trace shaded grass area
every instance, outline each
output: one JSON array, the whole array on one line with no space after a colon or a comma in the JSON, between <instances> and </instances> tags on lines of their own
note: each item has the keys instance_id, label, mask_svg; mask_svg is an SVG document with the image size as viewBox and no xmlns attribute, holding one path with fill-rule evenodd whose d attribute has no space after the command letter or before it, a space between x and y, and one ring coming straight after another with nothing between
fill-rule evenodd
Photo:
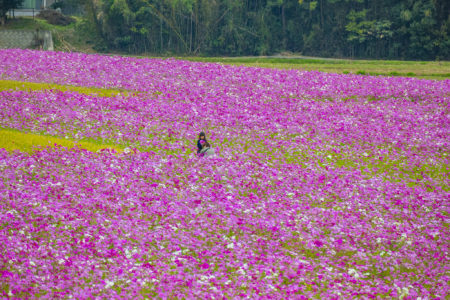
<instances>
[{"instance_id":1,"label":"shaded grass area","mask_svg":"<svg viewBox=\"0 0 450 300\"><path fill-rule=\"evenodd\" d=\"M29 153L31 153L43 147L50 147L61 146L69 149L71 148L78 147L92 152L96 152L102 149L110 149L118 152L122 152L124 148L118 145L104 144L88 141L82 141L76 142L71 140L58 137L44 135L40 135L32 133L27 133L12 129L0 128L0 147L8 151L13 151L17 150Z\"/></svg>"},{"instance_id":2,"label":"shaded grass area","mask_svg":"<svg viewBox=\"0 0 450 300\"><path fill-rule=\"evenodd\" d=\"M72 91L88 95L94 95L102 97L108 97L115 96L119 94L130 95L127 91L116 89L107 89L88 87L83 87L64 85L45 83L37 83L20 81L8 80L0 80L0 91L7 90L43 90L47 89L52 90L68 91Z\"/></svg>"},{"instance_id":3,"label":"shaded grass area","mask_svg":"<svg viewBox=\"0 0 450 300\"><path fill-rule=\"evenodd\" d=\"M179 59L201 62L215 62L227 64L270 68L287 69L314 70L333 73L342 73L346 74L351 73L363 75L372 75L395 76L413 77L429 79L450 79L450 62L446 61L441 62L427 61L399 61L377 60L360 60L338 59L287 58L265 57L179 57Z\"/></svg>"},{"instance_id":4,"label":"shaded grass area","mask_svg":"<svg viewBox=\"0 0 450 300\"><path fill-rule=\"evenodd\" d=\"M44 29L48 29L48 26L53 26L44 21L39 19L35 17L34 18L30 17L17 17L13 19L8 19L3 28L5 29L22 30L29 30ZM72 25L68 25L72 27L74 26Z\"/></svg>"}]
</instances>

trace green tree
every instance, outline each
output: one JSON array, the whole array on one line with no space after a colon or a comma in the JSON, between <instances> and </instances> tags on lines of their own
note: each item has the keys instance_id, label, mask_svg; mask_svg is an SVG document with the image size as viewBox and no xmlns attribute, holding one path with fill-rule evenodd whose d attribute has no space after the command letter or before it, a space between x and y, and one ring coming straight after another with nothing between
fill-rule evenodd
<instances>
[{"instance_id":1,"label":"green tree","mask_svg":"<svg viewBox=\"0 0 450 300\"><path fill-rule=\"evenodd\" d=\"M450 20L448 12L450 5L445 0L379 0L375 1L363 0L110 0L81 0L98 36L104 39L110 49L134 53L142 52L223 55L263 55L286 51L300 52L306 55L339 57L417 59L448 59L450 45L449 36Z\"/></svg>"},{"instance_id":2,"label":"green tree","mask_svg":"<svg viewBox=\"0 0 450 300\"><path fill-rule=\"evenodd\" d=\"M25 0L0 0L0 21L3 27L5 25L7 18L7 14L9 10L19 8L21 7L24 1Z\"/></svg>"},{"instance_id":3,"label":"green tree","mask_svg":"<svg viewBox=\"0 0 450 300\"><path fill-rule=\"evenodd\" d=\"M378 53L372 55L372 57L379 57L383 56L380 50L380 42L390 38L393 36L393 31L391 30L392 22L388 20L367 20L367 14L368 10L365 9L357 12L353 10L349 13L347 17L349 21L345 27L348 34L347 40L353 43L357 47L364 45L376 51L378 50Z\"/></svg>"}]
</instances>

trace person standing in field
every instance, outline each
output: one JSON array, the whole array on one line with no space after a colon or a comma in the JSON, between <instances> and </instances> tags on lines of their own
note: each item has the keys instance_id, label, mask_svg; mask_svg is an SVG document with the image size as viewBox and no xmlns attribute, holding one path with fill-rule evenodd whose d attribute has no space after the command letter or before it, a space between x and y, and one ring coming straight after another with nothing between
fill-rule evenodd
<instances>
[{"instance_id":1,"label":"person standing in field","mask_svg":"<svg viewBox=\"0 0 450 300\"><path fill-rule=\"evenodd\" d=\"M204 132L202 132L204 131L200 132L198 142L197 140L197 145L198 151L197 149L197 154L199 154L203 147L201 143L201 141L203 141L207 142L206 137Z\"/></svg>"}]
</instances>

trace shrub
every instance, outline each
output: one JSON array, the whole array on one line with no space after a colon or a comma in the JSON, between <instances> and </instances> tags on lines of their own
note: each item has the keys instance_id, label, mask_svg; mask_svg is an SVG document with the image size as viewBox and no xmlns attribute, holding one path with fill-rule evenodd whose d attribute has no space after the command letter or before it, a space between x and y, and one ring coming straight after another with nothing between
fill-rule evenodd
<instances>
[{"instance_id":1,"label":"shrub","mask_svg":"<svg viewBox=\"0 0 450 300\"><path fill-rule=\"evenodd\" d=\"M70 24L75 22L75 19L69 16L64 15L58 11L56 10L48 9L40 12L37 16L37 17L45 20L49 23L53 25L57 25L66 26Z\"/></svg>"}]
</instances>

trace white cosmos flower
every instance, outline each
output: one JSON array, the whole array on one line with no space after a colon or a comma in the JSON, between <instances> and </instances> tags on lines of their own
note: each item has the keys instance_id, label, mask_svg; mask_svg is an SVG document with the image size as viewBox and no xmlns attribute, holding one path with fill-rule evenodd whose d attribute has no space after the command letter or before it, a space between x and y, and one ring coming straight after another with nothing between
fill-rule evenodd
<instances>
[{"instance_id":1,"label":"white cosmos flower","mask_svg":"<svg viewBox=\"0 0 450 300\"><path fill-rule=\"evenodd\" d=\"M106 283L105 288L107 289L113 286L114 286L114 281L110 281L106 279L105 281Z\"/></svg>"},{"instance_id":2,"label":"white cosmos flower","mask_svg":"<svg viewBox=\"0 0 450 300\"><path fill-rule=\"evenodd\" d=\"M352 268L348 270L348 274L356 278L357 278L361 277L358 272L354 269L352 269Z\"/></svg>"}]
</instances>

